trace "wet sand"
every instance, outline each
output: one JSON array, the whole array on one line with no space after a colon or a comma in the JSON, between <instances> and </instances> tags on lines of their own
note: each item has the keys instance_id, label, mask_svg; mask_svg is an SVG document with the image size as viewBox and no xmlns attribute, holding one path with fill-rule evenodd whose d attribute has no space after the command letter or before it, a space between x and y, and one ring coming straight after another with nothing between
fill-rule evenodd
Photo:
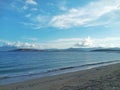
<instances>
[{"instance_id":1,"label":"wet sand","mask_svg":"<svg viewBox=\"0 0 120 90\"><path fill-rule=\"evenodd\" d=\"M6 85L4 85L0 86L0 90L120 90L120 63L116 64L115 64L104 66L91 69L85 70L74 72L64 74L60 75L53 76L42 78L31 80L26 81L12 84Z\"/></svg>"}]
</instances>

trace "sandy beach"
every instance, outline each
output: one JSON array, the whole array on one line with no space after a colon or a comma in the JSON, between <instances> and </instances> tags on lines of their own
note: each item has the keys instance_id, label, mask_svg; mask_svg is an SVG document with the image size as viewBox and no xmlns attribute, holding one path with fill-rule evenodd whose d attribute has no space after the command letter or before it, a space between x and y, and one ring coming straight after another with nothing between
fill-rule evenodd
<instances>
[{"instance_id":1,"label":"sandy beach","mask_svg":"<svg viewBox=\"0 0 120 90\"><path fill-rule=\"evenodd\" d=\"M0 86L0 90L120 90L120 63L116 64L115 64L104 66L91 69L85 70L74 72L64 74L60 75L53 76L42 78L31 80L26 81L12 84Z\"/></svg>"}]
</instances>

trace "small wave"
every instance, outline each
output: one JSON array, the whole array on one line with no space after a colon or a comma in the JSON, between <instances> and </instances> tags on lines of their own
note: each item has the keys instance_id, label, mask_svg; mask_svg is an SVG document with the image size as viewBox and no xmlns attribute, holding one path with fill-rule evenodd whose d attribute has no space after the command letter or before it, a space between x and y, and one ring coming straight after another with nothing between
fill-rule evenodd
<instances>
[{"instance_id":1,"label":"small wave","mask_svg":"<svg viewBox=\"0 0 120 90\"><path fill-rule=\"evenodd\" d=\"M34 73L36 72L31 72L26 74L13 76L4 76L0 77L0 80L11 78L23 77L30 76L42 75L50 73L53 73L61 71L69 70L79 68L89 67L94 66L102 65L106 64L110 64L118 62L120 62L120 60L116 60L114 61L109 61L105 62L93 63L87 64L76 66L72 66L59 68L45 71L44 72Z\"/></svg>"},{"instance_id":2,"label":"small wave","mask_svg":"<svg viewBox=\"0 0 120 90\"><path fill-rule=\"evenodd\" d=\"M103 62L95 63L87 64L79 66L78 67L91 66L97 65L106 64L117 62L120 62L120 60L114 60L116 61L111 61Z\"/></svg>"},{"instance_id":3,"label":"small wave","mask_svg":"<svg viewBox=\"0 0 120 90\"><path fill-rule=\"evenodd\" d=\"M55 72L56 71L69 69L76 68L71 66L70 67L66 67L55 69L46 71L49 72Z\"/></svg>"},{"instance_id":4,"label":"small wave","mask_svg":"<svg viewBox=\"0 0 120 90\"><path fill-rule=\"evenodd\" d=\"M120 62L120 60L117 60L113 61L109 61L105 62L93 63L87 64L76 66L72 66L60 68L56 69L46 71L48 72L54 72L58 71L71 69L83 67L91 66L95 66L99 65L112 63L116 62Z\"/></svg>"},{"instance_id":5,"label":"small wave","mask_svg":"<svg viewBox=\"0 0 120 90\"><path fill-rule=\"evenodd\" d=\"M0 80L10 78L9 76L0 76Z\"/></svg>"}]
</instances>

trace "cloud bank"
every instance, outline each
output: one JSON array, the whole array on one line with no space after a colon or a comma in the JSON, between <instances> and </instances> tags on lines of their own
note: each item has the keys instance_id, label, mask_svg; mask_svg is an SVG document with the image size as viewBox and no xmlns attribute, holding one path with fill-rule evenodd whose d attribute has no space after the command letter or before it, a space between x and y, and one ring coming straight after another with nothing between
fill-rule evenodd
<instances>
[{"instance_id":1,"label":"cloud bank","mask_svg":"<svg viewBox=\"0 0 120 90\"><path fill-rule=\"evenodd\" d=\"M111 15L111 13L114 13L115 15L115 11L119 11L120 9L120 0L98 0L100 1L91 2L87 5L83 7L73 8L69 9L68 11L63 14L54 16L53 17L51 20L50 25L57 28L68 28L80 26L92 26L108 24L108 23L112 22L110 18L114 16ZM109 19L107 21L103 19L102 21L98 19L103 18L101 17L105 17Z\"/></svg>"},{"instance_id":2,"label":"cloud bank","mask_svg":"<svg viewBox=\"0 0 120 90\"><path fill-rule=\"evenodd\" d=\"M120 48L120 37L116 37L104 38L98 39L100 38L95 39L97 38L92 38L89 37L85 38L70 38L60 39L52 41L50 41L46 43L39 43L33 42L35 43L22 42L18 41L16 42L12 42L5 40L0 40L0 43L4 44L2 45L14 46L24 48L29 48L44 49L50 49L54 48L58 49L71 48L71 47L76 48L83 48L88 47L86 48L95 47L101 47L105 48L118 47Z\"/></svg>"}]
</instances>

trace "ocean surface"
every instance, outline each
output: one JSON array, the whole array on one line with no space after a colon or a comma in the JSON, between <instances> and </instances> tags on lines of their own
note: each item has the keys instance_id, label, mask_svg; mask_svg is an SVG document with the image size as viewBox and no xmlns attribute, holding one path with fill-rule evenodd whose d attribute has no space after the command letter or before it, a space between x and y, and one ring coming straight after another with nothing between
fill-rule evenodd
<instances>
[{"instance_id":1,"label":"ocean surface","mask_svg":"<svg viewBox=\"0 0 120 90\"><path fill-rule=\"evenodd\" d=\"M109 64L116 63L120 62L120 53L104 52L0 52L0 85L12 83L18 82L31 79L37 78L39 77L43 77L55 75L64 73L71 72L79 70L89 69L95 67L101 66Z\"/></svg>"}]
</instances>

